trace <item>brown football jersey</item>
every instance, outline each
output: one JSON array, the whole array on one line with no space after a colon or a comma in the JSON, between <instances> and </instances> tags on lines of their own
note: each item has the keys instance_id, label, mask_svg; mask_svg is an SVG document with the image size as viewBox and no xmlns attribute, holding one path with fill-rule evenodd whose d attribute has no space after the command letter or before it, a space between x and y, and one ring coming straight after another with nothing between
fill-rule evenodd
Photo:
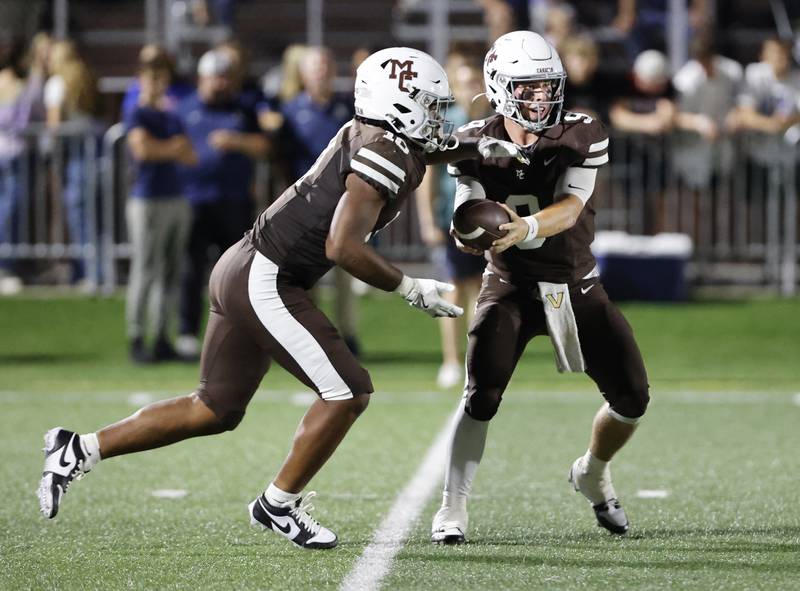
<instances>
[{"instance_id":1,"label":"brown football jersey","mask_svg":"<svg viewBox=\"0 0 800 591\"><path fill-rule=\"evenodd\" d=\"M398 216L403 203L421 182L425 169L423 153L419 148L409 145L392 131L354 119L343 126L304 176L288 189L257 218L251 236L256 249L273 262L296 283L308 289L335 264L326 257L325 244L335 210L345 190L346 177L350 174L355 174L376 189L386 202L370 235L384 227Z\"/></svg>"},{"instance_id":2,"label":"brown football jersey","mask_svg":"<svg viewBox=\"0 0 800 591\"><path fill-rule=\"evenodd\" d=\"M543 132L536 143L525 152L531 162L526 165L510 158L461 161L447 168L451 175L471 177L482 185L488 199L507 204L521 216L528 216L550 205L560 196L571 193L588 195L592 187L572 186L572 179L581 175L568 175L571 169L594 169L608 162L608 135L602 123L581 113L564 112L561 123ZM539 281L575 284L592 271L596 263L590 249L594 236L594 212L590 198L573 227L552 237L536 239L529 244L518 244L497 255L486 252L490 270L518 286L532 286ZM487 119L474 121L462 126L457 133L461 138L484 135L510 141L504 127L502 116L496 115Z\"/></svg>"}]
</instances>

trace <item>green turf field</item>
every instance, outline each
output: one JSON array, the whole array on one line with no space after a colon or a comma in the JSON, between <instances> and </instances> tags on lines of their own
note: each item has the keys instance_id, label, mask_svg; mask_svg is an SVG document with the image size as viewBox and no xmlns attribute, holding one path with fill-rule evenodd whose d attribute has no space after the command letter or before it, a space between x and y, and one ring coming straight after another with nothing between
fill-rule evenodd
<instances>
[{"instance_id":1,"label":"green turf field","mask_svg":"<svg viewBox=\"0 0 800 591\"><path fill-rule=\"evenodd\" d=\"M47 523L39 514L35 490L41 472L41 434L58 423L85 433L131 413L145 400L188 393L196 382L197 367L174 364L139 369L126 362L121 301L34 297L0 299L0 433L5 459L0 470L0 589L336 589L342 584L455 408L459 391L437 392L433 384L438 364L436 323L392 298L370 296L362 302L363 346L377 392L370 407L312 486L319 494L314 515L338 533L341 546L329 552L298 551L276 535L249 528L245 506L263 488L283 458L307 400L302 387L280 369L271 371L237 431L100 464L87 478L73 485L56 520ZM800 589L800 300L739 302L706 302L672 306L630 305L622 308L636 331L650 374L653 402L639 433L615 462L614 479L633 524L630 536L616 539L595 526L589 504L569 490L565 475L570 464L586 447L590 420L601 400L587 377L557 374L547 341L531 344L492 427L471 507L470 543L462 547L434 547L427 540L438 492L428 500L381 583L384 589ZM158 498L151 493L167 488L187 491L181 499ZM640 498L638 491L665 491L665 498Z\"/></svg>"}]
</instances>

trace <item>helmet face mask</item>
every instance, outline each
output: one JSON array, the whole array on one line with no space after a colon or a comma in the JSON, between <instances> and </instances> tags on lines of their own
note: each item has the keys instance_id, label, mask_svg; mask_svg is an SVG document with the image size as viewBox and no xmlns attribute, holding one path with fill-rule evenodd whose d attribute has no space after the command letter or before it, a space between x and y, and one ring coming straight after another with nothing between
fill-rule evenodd
<instances>
[{"instance_id":1,"label":"helmet face mask","mask_svg":"<svg viewBox=\"0 0 800 591\"><path fill-rule=\"evenodd\" d=\"M506 99L510 114L506 116L513 120L529 131L540 131L558 124L560 120L561 110L563 103L563 95L565 76L558 78L513 78L508 83L508 92L511 98Z\"/></svg>"},{"instance_id":2,"label":"helmet face mask","mask_svg":"<svg viewBox=\"0 0 800 591\"><path fill-rule=\"evenodd\" d=\"M537 133L560 123L566 74L556 51L541 35L527 31L516 31L501 36L487 53L484 63L484 77L487 97L496 112L514 121L527 131Z\"/></svg>"},{"instance_id":3,"label":"helmet face mask","mask_svg":"<svg viewBox=\"0 0 800 591\"><path fill-rule=\"evenodd\" d=\"M355 109L358 116L387 123L390 128L410 142L429 152L444 149L448 144L454 126L446 118L447 108L453 101L446 74L441 66L428 54L414 49L399 47L381 50L369 56L358 68L355 86Z\"/></svg>"},{"instance_id":4,"label":"helmet face mask","mask_svg":"<svg viewBox=\"0 0 800 591\"><path fill-rule=\"evenodd\" d=\"M454 98L450 96L443 98L428 92L416 89L412 98L424 108L427 114L425 119L414 135L419 137L408 136L409 140L419 145L426 151L432 151L444 149L448 144L454 129L453 123L446 118L448 108L453 104Z\"/></svg>"}]
</instances>

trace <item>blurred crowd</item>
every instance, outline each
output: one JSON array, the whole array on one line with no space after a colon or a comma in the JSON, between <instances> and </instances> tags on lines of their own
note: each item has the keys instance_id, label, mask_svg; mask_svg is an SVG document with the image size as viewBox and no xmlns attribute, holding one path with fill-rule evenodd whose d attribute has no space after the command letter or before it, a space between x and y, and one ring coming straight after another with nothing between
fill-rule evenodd
<instances>
[{"instance_id":1,"label":"blurred crowd","mask_svg":"<svg viewBox=\"0 0 800 591\"><path fill-rule=\"evenodd\" d=\"M59 187L52 187L68 241L79 246L90 241L85 195L88 153L113 121L124 121L131 168L125 216L132 251L126 320L132 360L197 359L204 287L212 259L247 232L258 210L306 172L342 124L353 116L353 96L336 88L351 88L356 66L375 48L363 47L354 52L347 72L337 71L337 62L328 47L287 46L280 66L264 74L251 71L245 50L232 38L201 54L191 75L178 75L172 56L158 45L147 45L140 50L137 72L117 109L102 99L92 69L71 40L54 40L40 32L27 44L7 39L0 44L0 244L14 244L20 237L18 210L26 197L29 135L33 128L44 151L61 151L49 161L59 168ZM781 150L780 136L800 121L800 74L793 60L791 43L775 37L764 40L759 61L744 65L719 54L707 0L690 1L689 61L673 73L665 55L666 1L620 0L612 25L624 39L631 65L628 73L603 67L603 54L591 31L580 27L576 5L556 0L480 0L491 37L526 26L543 33L558 49L567 72L565 107L600 118L619 132L655 138L671 135L678 146L673 164L685 183L700 191L733 166L731 139L741 132L756 132L745 164L761 175ZM447 237L453 190L445 170L431 168L419 192L417 206L422 238L443 276L457 284L456 297L468 311L479 287L482 260L472 257L459 259ZM487 102L478 98L484 84L481 63L485 46L452 47L446 66L457 102L450 115L457 125L489 115ZM359 349L350 277L337 275L336 322L355 351ZM458 335L464 333L447 320L443 324L444 361L438 383L447 388L461 379ZM232 23L233 2L193 2L195 21ZM74 283L99 280L88 258L72 257L66 278ZM0 285L7 293L22 285L14 259L0 258ZM268 187L257 183L257 163L269 163ZM46 139L75 133L84 139L75 145ZM660 215L656 198L648 231L658 231ZM178 324L176 339L170 336L173 320ZM659 168L663 162L653 160L644 167Z\"/></svg>"}]
</instances>

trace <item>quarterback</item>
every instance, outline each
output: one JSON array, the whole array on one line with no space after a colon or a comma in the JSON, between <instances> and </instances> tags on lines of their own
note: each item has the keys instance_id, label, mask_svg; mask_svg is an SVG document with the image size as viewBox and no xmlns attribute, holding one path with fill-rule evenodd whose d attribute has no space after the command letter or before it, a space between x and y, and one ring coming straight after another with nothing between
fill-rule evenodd
<instances>
[{"instance_id":1,"label":"quarterback","mask_svg":"<svg viewBox=\"0 0 800 591\"><path fill-rule=\"evenodd\" d=\"M609 139L602 123L582 113L562 112L566 76L557 52L541 35L519 30L498 38L484 59L484 79L487 97L497 114L485 120L474 121L459 129L460 138L487 136L515 142L529 158L528 164L506 158L457 162L449 168L457 179L456 206L470 199L491 199L504 205L512 221L499 227L508 232L492 244L474 319L470 327L466 365L468 376L447 459L442 506L433 519L432 541L438 543L464 543L468 524L467 500L485 446L489 422L497 412L505 389L528 342L535 336L550 335L559 371L587 372L606 400L594 417L588 451L571 464L569 482L590 502L599 525L616 534L624 534L630 525L612 484L609 462L634 432L649 402L647 374L630 326L605 294L590 247L594 234L594 211L591 200L598 168L608 162Z\"/></svg>"},{"instance_id":2,"label":"quarterback","mask_svg":"<svg viewBox=\"0 0 800 591\"><path fill-rule=\"evenodd\" d=\"M468 158L508 156L525 159L513 144L488 137L454 142L444 113L452 98L444 69L428 54L408 48L388 48L369 56L358 69L355 87L355 118L342 127L307 173L258 216L253 228L218 260L209 282L210 313L201 355L199 387L189 395L150 404L129 417L93 433L82 435L57 426L45 434L45 463L38 491L41 512L47 518L55 518L68 487L103 459L168 445L191 437L215 434L236 428L273 359L319 396L298 425L289 454L268 487L248 505L250 523L281 534L302 548L332 548L338 536L311 517L308 500L313 492L301 497L302 490L326 462L369 401L373 388L369 375L352 354L341 336L306 293L335 264L376 288L396 292L411 305L434 317L461 315L462 310L441 297L453 287L429 279L409 278L370 247L366 240L397 217L406 199L421 182L426 163Z\"/></svg>"}]
</instances>

